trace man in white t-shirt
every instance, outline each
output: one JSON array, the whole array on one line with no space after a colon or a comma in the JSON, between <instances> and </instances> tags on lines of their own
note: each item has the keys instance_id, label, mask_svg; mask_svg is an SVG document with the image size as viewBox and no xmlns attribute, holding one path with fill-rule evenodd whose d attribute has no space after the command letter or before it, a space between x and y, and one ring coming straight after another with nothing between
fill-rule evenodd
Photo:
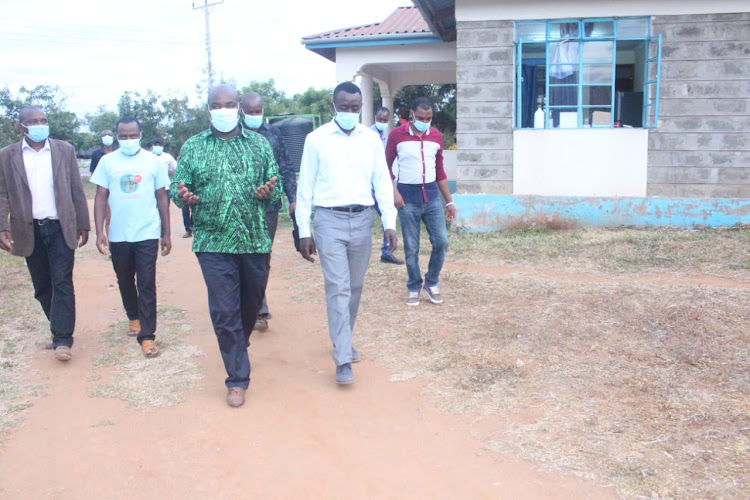
<instances>
[{"instance_id":1,"label":"man in white t-shirt","mask_svg":"<svg viewBox=\"0 0 750 500\"><path fill-rule=\"evenodd\" d=\"M140 123L135 117L124 117L118 121L116 129L119 149L104 156L101 160L90 181L98 186L95 199L94 210L97 235L97 249L104 255L111 251L113 267L117 277L121 296L129 321L128 334L136 336L145 357L153 357L160 352L155 344L156 316L156 297L155 270L160 238L163 257L171 251L170 226L165 188L169 185L167 172L159 158L150 152L141 148L142 131ZM107 202L112 210L108 234L103 230Z\"/></svg>"},{"instance_id":2,"label":"man in white t-shirt","mask_svg":"<svg viewBox=\"0 0 750 500\"><path fill-rule=\"evenodd\" d=\"M152 141L152 147L151 152L159 158L163 165L167 173L170 182L176 170L177 162L173 156L168 153L164 152L164 142L161 138L157 138ZM169 191L170 184L166 186L167 201L168 205L170 201L170 189Z\"/></svg>"}]
</instances>

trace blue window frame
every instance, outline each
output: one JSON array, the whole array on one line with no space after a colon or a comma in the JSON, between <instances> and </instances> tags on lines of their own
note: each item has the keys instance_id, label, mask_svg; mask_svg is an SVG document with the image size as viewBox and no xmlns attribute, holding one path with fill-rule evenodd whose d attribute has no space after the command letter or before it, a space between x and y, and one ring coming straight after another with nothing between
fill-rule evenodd
<instances>
[{"instance_id":1,"label":"blue window frame","mask_svg":"<svg viewBox=\"0 0 750 500\"><path fill-rule=\"evenodd\" d=\"M651 36L650 17L632 18L559 19L555 20L520 21L515 24L516 64L516 87L515 128L561 128L565 129L630 127L655 128L658 122L661 52L661 35Z\"/></svg>"}]
</instances>

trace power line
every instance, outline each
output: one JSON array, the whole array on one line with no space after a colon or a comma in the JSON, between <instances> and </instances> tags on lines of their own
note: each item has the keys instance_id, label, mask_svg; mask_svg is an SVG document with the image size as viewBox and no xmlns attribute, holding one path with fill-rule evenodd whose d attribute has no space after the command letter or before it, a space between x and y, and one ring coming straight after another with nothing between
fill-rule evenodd
<instances>
[{"instance_id":1,"label":"power line","mask_svg":"<svg viewBox=\"0 0 750 500\"><path fill-rule=\"evenodd\" d=\"M210 28L209 17L211 11L210 7L221 4L225 0L216 1L212 3L208 3L208 0L204 0L204 5L195 7L197 6L193 2L193 10L201 9L204 10L206 31L207 66L208 88L213 87L213 74L211 50Z\"/></svg>"}]
</instances>

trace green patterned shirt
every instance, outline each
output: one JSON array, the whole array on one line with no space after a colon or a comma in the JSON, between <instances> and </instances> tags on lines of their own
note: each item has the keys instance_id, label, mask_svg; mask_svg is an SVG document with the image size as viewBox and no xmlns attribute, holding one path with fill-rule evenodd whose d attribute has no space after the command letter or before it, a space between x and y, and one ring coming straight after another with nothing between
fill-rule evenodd
<instances>
[{"instance_id":1,"label":"green patterned shirt","mask_svg":"<svg viewBox=\"0 0 750 500\"><path fill-rule=\"evenodd\" d=\"M171 185L171 195L178 207L182 207L177 192L179 183L184 182L186 188L201 199L192 209L194 239L192 247L194 252L211 252L237 254L252 253L271 253L271 243L265 219L265 205L281 198L281 180L271 147L265 138L254 132L243 129L241 134L226 140L217 137L208 129L188 139L181 149L178 166ZM274 194L269 200L258 200L254 190L275 176L278 177Z\"/></svg>"}]
</instances>

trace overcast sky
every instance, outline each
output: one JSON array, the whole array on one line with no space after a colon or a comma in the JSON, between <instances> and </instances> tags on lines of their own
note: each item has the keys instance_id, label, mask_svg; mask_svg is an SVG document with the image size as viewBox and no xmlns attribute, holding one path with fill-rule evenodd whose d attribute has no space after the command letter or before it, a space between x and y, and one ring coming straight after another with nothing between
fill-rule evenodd
<instances>
[{"instance_id":1,"label":"overcast sky","mask_svg":"<svg viewBox=\"0 0 750 500\"><path fill-rule=\"evenodd\" d=\"M205 19L202 10L192 10L192 0L69 1L0 0L0 87L8 86L15 95L20 86L34 87L39 84L58 85L68 97L67 107L81 117L102 105L113 111L119 98L126 89L143 92L150 88L162 95L185 93L195 103L195 84L206 76ZM213 60L215 77L234 78L240 86L254 80L275 79L277 88L291 95L312 88L335 86L335 64L304 48L300 41L303 36L346 27L383 21L398 6L412 6L410 0L274 0L268 1L227 0L213 8L210 16ZM195 0L201 6L204 0Z\"/></svg>"}]
</instances>

